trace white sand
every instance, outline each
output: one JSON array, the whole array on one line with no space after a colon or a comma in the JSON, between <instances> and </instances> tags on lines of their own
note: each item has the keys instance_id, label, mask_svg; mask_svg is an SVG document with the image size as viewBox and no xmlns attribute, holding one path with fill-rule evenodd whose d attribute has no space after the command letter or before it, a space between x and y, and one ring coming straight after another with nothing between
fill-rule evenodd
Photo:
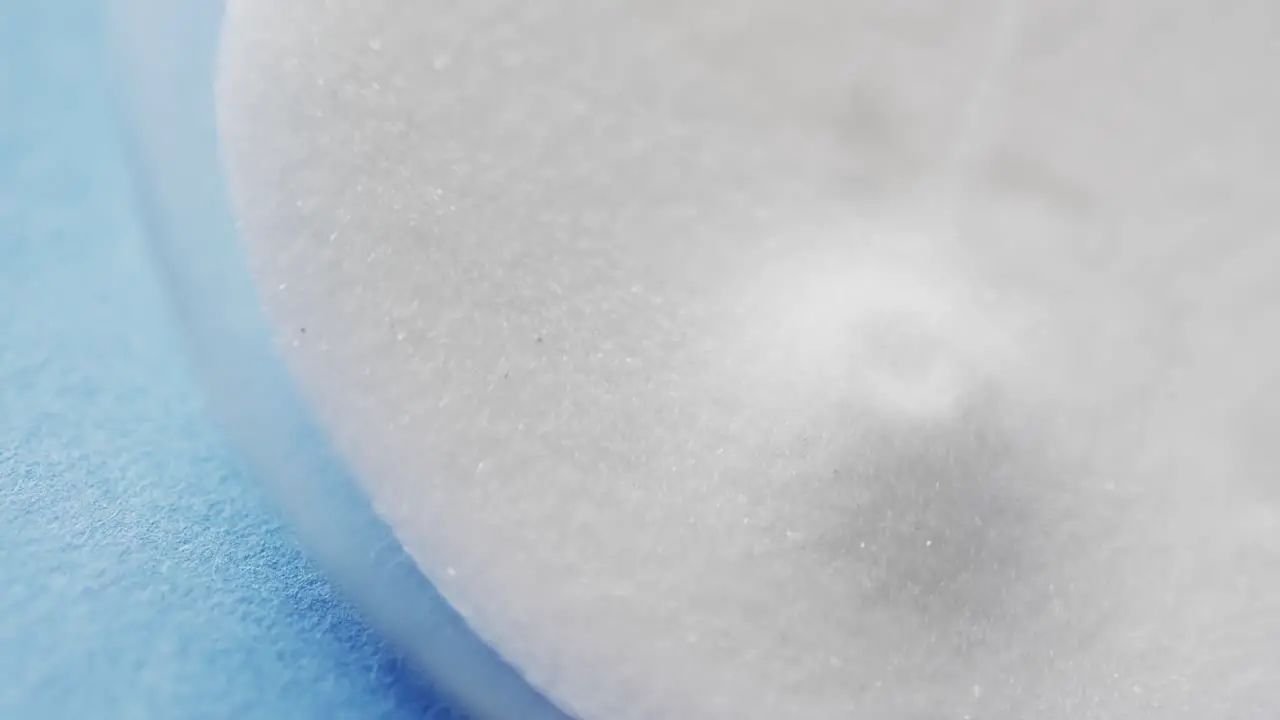
<instances>
[{"instance_id":1,"label":"white sand","mask_svg":"<svg viewBox=\"0 0 1280 720\"><path fill-rule=\"evenodd\" d=\"M419 563L481 634L562 705L586 718L1280 718L1280 449L1280 223L1278 219L1280 3L1253 1L970 0L641 3L230 0L219 98L226 157L254 269L285 356L370 494Z\"/></svg>"}]
</instances>

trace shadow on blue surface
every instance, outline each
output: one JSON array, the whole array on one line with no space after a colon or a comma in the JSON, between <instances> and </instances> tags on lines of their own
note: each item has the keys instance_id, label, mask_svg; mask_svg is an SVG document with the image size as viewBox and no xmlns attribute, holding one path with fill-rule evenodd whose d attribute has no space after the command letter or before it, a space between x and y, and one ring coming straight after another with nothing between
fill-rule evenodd
<instances>
[{"instance_id":1,"label":"shadow on blue surface","mask_svg":"<svg viewBox=\"0 0 1280 720\"><path fill-rule=\"evenodd\" d=\"M124 156L110 123L100 6L84 1L11 0L0 3L0 437L0 717L253 717L415 718L451 716L434 694L417 683L396 652L379 640L308 561L271 509L266 493L240 469L218 436L184 362L164 293L156 283L135 213Z\"/></svg>"}]
</instances>

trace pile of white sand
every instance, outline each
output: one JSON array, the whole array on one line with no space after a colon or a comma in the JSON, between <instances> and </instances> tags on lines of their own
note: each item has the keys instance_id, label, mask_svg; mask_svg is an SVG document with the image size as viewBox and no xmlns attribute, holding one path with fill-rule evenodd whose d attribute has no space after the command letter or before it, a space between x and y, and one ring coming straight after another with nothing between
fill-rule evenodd
<instances>
[{"instance_id":1,"label":"pile of white sand","mask_svg":"<svg viewBox=\"0 0 1280 720\"><path fill-rule=\"evenodd\" d=\"M586 718L1280 718L1280 449L1280 241L1276 210L1280 115L1280 3L1257 1L988 0L578 3L562 1L229 0L218 101L225 154L252 265L285 358L379 509L424 570L479 632L563 707Z\"/></svg>"}]
</instances>

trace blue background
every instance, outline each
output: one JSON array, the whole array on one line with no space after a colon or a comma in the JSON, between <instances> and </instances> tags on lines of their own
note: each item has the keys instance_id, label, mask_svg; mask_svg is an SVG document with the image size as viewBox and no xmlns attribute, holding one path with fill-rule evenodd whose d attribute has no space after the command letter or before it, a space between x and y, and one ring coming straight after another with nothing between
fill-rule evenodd
<instances>
[{"instance_id":1,"label":"blue background","mask_svg":"<svg viewBox=\"0 0 1280 720\"><path fill-rule=\"evenodd\" d=\"M303 555L255 481L239 468L214 426L193 380L142 236L135 198L108 95L101 11L93 0L0 0L0 718L121 717L400 718L453 717L434 695L411 679L396 654L372 634Z\"/></svg>"}]
</instances>

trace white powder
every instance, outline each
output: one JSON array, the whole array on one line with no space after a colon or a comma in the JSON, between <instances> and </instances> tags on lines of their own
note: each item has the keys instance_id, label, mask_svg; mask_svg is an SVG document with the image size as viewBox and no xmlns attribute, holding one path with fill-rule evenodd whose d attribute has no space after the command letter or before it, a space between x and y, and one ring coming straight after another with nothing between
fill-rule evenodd
<instances>
[{"instance_id":1,"label":"white powder","mask_svg":"<svg viewBox=\"0 0 1280 720\"><path fill-rule=\"evenodd\" d=\"M993 25L1008 3L978 0L635 3L229 0L218 107L226 158L249 253L282 353L369 493L414 557L475 628L562 706L586 718L1183 718L1280 717L1280 500L1274 432L1280 413L1280 240L1274 207L1280 110L1274 75L1280 4L1025 0L997 90L985 89ZM964 118L983 120L957 174L953 166ZM964 201L939 210L939 187ZM974 114L974 95L999 97Z\"/></svg>"}]
</instances>

